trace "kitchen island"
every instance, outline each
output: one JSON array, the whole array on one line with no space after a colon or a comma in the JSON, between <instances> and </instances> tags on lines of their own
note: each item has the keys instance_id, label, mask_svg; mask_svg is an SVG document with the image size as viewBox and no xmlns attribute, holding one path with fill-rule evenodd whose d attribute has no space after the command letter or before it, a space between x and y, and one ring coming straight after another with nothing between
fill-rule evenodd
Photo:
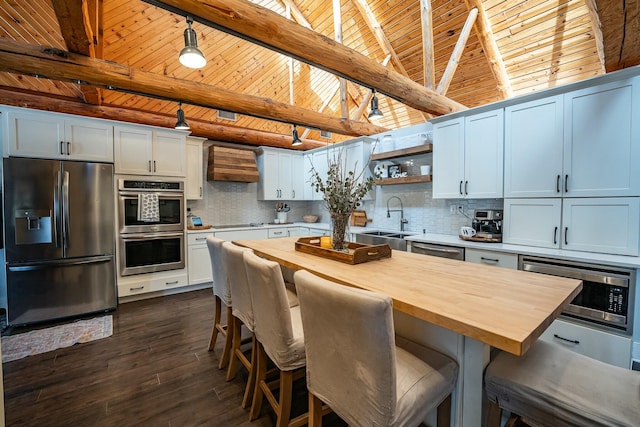
<instances>
[{"instance_id":1,"label":"kitchen island","mask_svg":"<svg viewBox=\"0 0 640 427\"><path fill-rule=\"evenodd\" d=\"M518 355L523 355L582 288L581 281L474 264L398 251L393 251L391 258L351 265L294 250L297 237L265 240L241 240L233 243L253 249L256 254L293 269L305 269L321 277L346 285L377 292L390 296L400 319L400 333L414 339L424 331L422 343L437 348L455 358L460 365L460 375L454 397L454 412L455 426L481 426L482 400L482 373L489 360L490 346ZM438 342L438 337L443 337L443 342Z\"/></svg>"}]
</instances>

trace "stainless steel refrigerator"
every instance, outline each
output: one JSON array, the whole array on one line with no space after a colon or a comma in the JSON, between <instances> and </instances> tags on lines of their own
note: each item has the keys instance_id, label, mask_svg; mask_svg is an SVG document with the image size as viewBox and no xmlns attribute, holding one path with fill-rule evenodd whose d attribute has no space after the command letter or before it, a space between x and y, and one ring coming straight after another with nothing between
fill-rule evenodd
<instances>
[{"instance_id":1,"label":"stainless steel refrigerator","mask_svg":"<svg viewBox=\"0 0 640 427\"><path fill-rule=\"evenodd\" d=\"M114 258L115 248L113 165L109 164L39 159L5 158L3 166L4 200L4 225L7 301L7 321L10 326L46 321L113 309L117 304Z\"/></svg>"}]
</instances>

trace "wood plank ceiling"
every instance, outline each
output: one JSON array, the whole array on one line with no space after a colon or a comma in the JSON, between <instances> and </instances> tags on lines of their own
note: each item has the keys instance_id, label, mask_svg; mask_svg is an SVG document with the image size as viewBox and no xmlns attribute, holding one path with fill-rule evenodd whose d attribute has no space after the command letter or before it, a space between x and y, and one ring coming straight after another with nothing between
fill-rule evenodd
<instances>
[{"instance_id":1,"label":"wood plank ceiling","mask_svg":"<svg viewBox=\"0 0 640 427\"><path fill-rule=\"evenodd\" d=\"M433 73L436 85L454 63L451 59L472 7L477 7L479 12L468 38L461 48L461 55L444 96L468 108L500 100L505 96L516 96L580 80L640 63L639 7L638 3L609 0L473 0L337 0L339 5L343 44L373 61L387 66L421 85L425 84L425 61L423 37L423 11L430 8L433 39ZM184 46L185 17L140 0L83 0L85 26L93 31L95 57L162 76L200 83L303 108L337 118L343 117L339 78L323 70L197 22L193 24L200 47L207 59L207 65L197 71L179 64L178 54ZM69 103L87 103L87 114L139 122L169 126L174 119L178 103L161 99L17 73L0 72L0 102L63 111ZM79 52L79 47L68 46L65 25L59 25L60 0L37 0L6 0L0 3L0 37L26 44ZM262 139L245 135L236 141L257 145L287 146L291 131L291 124L239 114L234 122L217 116L217 110L184 103L183 109L188 120L200 135L214 139L225 139L225 130L247 131L251 135L274 135L279 138ZM253 0L257 4L331 39L335 39L334 7L331 1L307 0ZM368 129L398 128L424 122L428 115L382 94L377 94L384 117ZM348 82L344 96L349 118L357 122L367 122L370 88ZM335 132L327 139L318 130L299 127L308 148L353 137ZM498 55L489 61L486 53L496 46ZM503 70L503 83L495 69Z\"/></svg>"}]
</instances>

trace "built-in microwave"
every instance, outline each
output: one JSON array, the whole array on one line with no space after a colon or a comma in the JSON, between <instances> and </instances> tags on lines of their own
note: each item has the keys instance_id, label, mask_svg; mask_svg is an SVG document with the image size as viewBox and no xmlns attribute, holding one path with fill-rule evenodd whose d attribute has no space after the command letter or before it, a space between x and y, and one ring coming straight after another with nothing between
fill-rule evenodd
<instances>
[{"instance_id":1,"label":"built-in microwave","mask_svg":"<svg viewBox=\"0 0 640 427\"><path fill-rule=\"evenodd\" d=\"M184 183L180 181L154 181L118 179L118 221L120 234L157 232L166 231L183 231L185 227L184 220L185 205L184 196ZM138 207L141 195L155 193L158 197L158 221L144 221L139 218Z\"/></svg>"}]
</instances>

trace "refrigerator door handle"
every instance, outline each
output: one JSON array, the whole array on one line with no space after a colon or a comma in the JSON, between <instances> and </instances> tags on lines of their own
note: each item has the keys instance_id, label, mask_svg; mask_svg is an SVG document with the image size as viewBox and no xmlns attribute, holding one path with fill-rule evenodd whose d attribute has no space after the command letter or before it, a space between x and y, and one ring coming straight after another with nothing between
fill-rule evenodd
<instances>
[{"instance_id":1,"label":"refrigerator door handle","mask_svg":"<svg viewBox=\"0 0 640 427\"><path fill-rule=\"evenodd\" d=\"M69 213L70 209L69 198L69 172L64 170L63 175L62 191L63 199L63 242L65 250L68 247L70 238L70 222Z\"/></svg>"},{"instance_id":2,"label":"refrigerator door handle","mask_svg":"<svg viewBox=\"0 0 640 427\"><path fill-rule=\"evenodd\" d=\"M103 256L95 256L86 258L82 258L63 260L57 260L34 263L29 264L8 266L8 270L12 272L20 272L41 270L53 267L60 267L66 265L73 265L94 264L98 263L109 262L113 259L113 255L107 255Z\"/></svg>"},{"instance_id":3,"label":"refrigerator door handle","mask_svg":"<svg viewBox=\"0 0 640 427\"><path fill-rule=\"evenodd\" d=\"M60 237L59 233L60 227L60 211L61 207L60 202L60 172L59 170L55 172L54 179L54 210L53 214L54 222L54 231L53 229L54 236L54 240L56 248L60 248Z\"/></svg>"}]
</instances>

